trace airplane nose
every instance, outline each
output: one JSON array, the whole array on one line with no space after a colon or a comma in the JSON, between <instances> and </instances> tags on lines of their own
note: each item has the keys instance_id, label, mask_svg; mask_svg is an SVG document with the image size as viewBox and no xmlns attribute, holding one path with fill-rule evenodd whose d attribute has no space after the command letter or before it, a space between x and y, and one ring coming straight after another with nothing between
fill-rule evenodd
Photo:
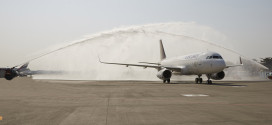
<instances>
[{"instance_id":1,"label":"airplane nose","mask_svg":"<svg viewBox=\"0 0 272 125\"><path fill-rule=\"evenodd\" d=\"M218 70L223 70L226 66L226 64L224 60L217 60L216 63L215 68L216 66Z\"/></svg>"},{"instance_id":2,"label":"airplane nose","mask_svg":"<svg viewBox=\"0 0 272 125\"><path fill-rule=\"evenodd\" d=\"M226 64L224 60L221 60L220 67L221 67L225 68L226 66Z\"/></svg>"}]
</instances>

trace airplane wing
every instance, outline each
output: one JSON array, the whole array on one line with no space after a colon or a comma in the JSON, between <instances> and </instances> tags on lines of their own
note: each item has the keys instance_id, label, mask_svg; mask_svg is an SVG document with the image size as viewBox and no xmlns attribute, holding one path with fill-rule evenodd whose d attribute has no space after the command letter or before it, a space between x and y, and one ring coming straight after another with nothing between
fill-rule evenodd
<instances>
[{"instance_id":1,"label":"airplane wing","mask_svg":"<svg viewBox=\"0 0 272 125\"><path fill-rule=\"evenodd\" d=\"M136 64L121 63L119 63L105 62L101 61L99 57L99 62L105 64L121 65L125 65L126 67L133 66L147 68L154 68L159 70L160 69L165 68L173 71L180 72L181 72L184 67L174 67L168 66L154 65L150 65ZM146 63L149 64L153 64L151 63ZM142 61L141 63L143 63Z\"/></svg>"},{"instance_id":2,"label":"airplane wing","mask_svg":"<svg viewBox=\"0 0 272 125\"><path fill-rule=\"evenodd\" d=\"M134 64L122 63L118 63L104 62L99 59L100 63L107 64L121 65L125 65L126 67L133 66L147 68L151 68L160 69L161 67L162 66L154 65L148 65Z\"/></svg>"},{"instance_id":3,"label":"airplane wing","mask_svg":"<svg viewBox=\"0 0 272 125\"><path fill-rule=\"evenodd\" d=\"M229 65L224 68L236 67L239 66L243 66L243 64L240 64L236 65Z\"/></svg>"},{"instance_id":4,"label":"airplane wing","mask_svg":"<svg viewBox=\"0 0 272 125\"><path fill-rule=\"evenodd\" d=\"M146 62L137 62L139 63L146 64L159 65L160 65L160 63L156 63Z\"/></svg>"},{"instance_id":5,"label":"airplane wing","mask_svg":"<svg viewBox=\"0 0 272 125\"><path fill-rule=\"evenodd\" d=\"M242 60L240 56L240 64L235 65L231 65L224 67L227 68L239 66L243 66Z\"/></svg>"},{"instance_id":6,"label":"airplane wing","mask_svg":"<svg viewBox=\"0 0 272 125\"><path fill-rule=\"evenodd\" d=\"M164 68L174 71L178 72L182 72L185 68L186 67L180 66L174 66L176 67L172 66L165 66Z\"/></svg>"}]
</instances>

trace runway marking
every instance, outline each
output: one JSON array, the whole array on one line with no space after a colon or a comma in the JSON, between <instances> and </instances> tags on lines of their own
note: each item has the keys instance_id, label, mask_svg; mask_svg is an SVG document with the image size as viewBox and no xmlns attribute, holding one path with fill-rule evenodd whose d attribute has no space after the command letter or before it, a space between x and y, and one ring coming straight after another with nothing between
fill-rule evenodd
<instances>
[{"instance_id":1,"label":"runway marking","mask_svg":"<svg viewBox=\"0 0 272 125\"><path fill-rule=\"evenodd\" d=\"M235 88L242 87L247 87L245 86L231 86L233 87L237 87Z\"/></svg>"},{"instance_id":2,"label":"runway marking","mask_svg":"<svg viewBox=\"0 0 272 125\"><path fill-rule=\"evenodd\" d=\"M181 94L182 96L189 97L206 97L210 95L200 94Z\"/></svg>"},{"instance_id":3,"label":"runway marking","mask_svg":"<svg viewBox=\"0 0 272 125\"><path fill-rule=\"evenodd\" d=\"M107 104L107 108L106 112L107 110L106 119L106 125L107 125L108 121L109 108L109 103L111 95L108 96Z\"/></svg>"}]
</instances>

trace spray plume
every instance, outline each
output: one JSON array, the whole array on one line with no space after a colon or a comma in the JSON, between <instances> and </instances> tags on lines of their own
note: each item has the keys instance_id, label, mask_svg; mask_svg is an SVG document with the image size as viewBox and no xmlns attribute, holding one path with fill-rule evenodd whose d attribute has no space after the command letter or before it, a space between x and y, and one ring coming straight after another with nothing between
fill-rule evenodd
<instances>
[{"instance_id":1,"label":"spray plume","mask_svg":"<svg viewBox=\"0 0 272 125\"><path fill-rule=\"evenodd\" d=\"M152 62L156 63L160 60L159 49L159 40L162 39L165 47L167 57L173 57L198 52L212 51L219 52L229 64L235 64L239 63L239 58L240 54L232 50L226 48L231 48L231 46L226 40L225 36L209 27L199 25L195 23L185 23L180 22L176 23L170 23L154 24L139 26L133 26L126 28L122 28L100 33L93 35L86 39L72 43L60 48L42 55L32 60L30 68L36 70L42 70L63 71L63 74L43 75L34 76L35 79L54 79L77 80L158 80L155 75L157 71L154 69L144 69L136 67L130 67L107 65L100 64L97 57L98 54L103 60L113 62L133 63L138 62ZM227 72L226 79L245 80L250 80L255 75L254 79L261 78L262 75L260 71L264 71L265 67L244 57L243 58L243 62L245 62L245 66L226 70ZM173 79L183 80L192 79L191 77L178 76Z\"/></svg>"}]
</instances>

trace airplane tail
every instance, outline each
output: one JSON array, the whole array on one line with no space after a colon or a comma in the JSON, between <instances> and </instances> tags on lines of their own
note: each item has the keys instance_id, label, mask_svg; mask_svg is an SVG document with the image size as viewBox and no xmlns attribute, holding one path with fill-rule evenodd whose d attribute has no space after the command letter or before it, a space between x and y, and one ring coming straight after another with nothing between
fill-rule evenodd
<instances>
[{"instance_id":1,"label":"airplane tail","mask_svg":"<svg viewBox=\"0 0 272 125\"><path fill-rule=\"evenodd\" d=\"M163 45L162 40L160 40L160 54L161 60L165 59L166 57L166 56Z\"/></svg>"}]
</instances>

